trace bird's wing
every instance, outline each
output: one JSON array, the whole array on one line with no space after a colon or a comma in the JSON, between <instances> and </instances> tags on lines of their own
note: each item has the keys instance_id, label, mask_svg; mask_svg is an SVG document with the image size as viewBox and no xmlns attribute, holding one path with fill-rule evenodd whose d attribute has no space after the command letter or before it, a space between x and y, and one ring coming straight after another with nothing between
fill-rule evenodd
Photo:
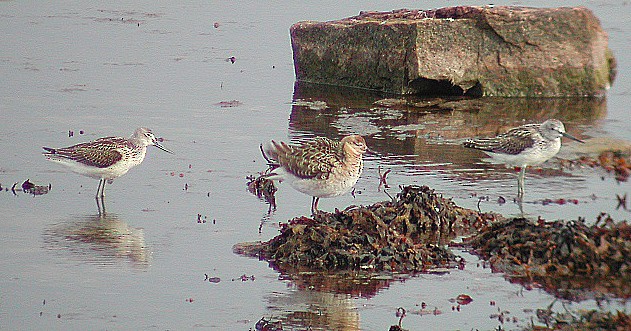
<instances>
[{"instance_id":1,"label":"bird's wing","mask_svg":"<svg viewBox=\"0 0 631 331\"><path fill-rule=\"evenodd\" d=\"M479 138L465 141L463 145L465 147L477 149L490 152L514 155L518 154L525 149L532 147L535 143L535 141L532 137L532 129L528 126L521 126L523 127L514 128L504 133L492 138Z\"/></svg>"},{"instance_id":2,"label":"bird's wing","mask_svg":"<svg viewBox=\"0 0 631 331\"><path fill-rule=\"evenodd\" d=\"M343 161L343 154L340 142L336 142L326 138L320 137L296 147L291 147L291 153L285 153L279 154L278 161L285 170L294 175L300 178L306 179L315 178L327 178L333 168L339 166Z\"/></svg>"},{"instance_id":3,"label":"bird's wing","mask_svg":"<svg viewBox=\"0 0 631 331\"><path fill-rule=\"evenodd\" d=\"M98 139L92 142L78 144L70 147L54 149L55 148L43 148L47 151L44 155L54 158L62 158L71 160L89 166L104 168L111 166L122 159L122 155L117 149L120 145L122 138L110 137Z\"/></svg>"}]
</instances>

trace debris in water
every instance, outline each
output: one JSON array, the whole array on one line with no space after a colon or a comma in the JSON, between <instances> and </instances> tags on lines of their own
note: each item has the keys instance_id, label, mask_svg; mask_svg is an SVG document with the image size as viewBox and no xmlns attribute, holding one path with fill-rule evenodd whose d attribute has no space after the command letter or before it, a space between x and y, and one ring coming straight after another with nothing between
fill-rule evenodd
<instances>
[{"instance_id":1,"label":"debris in water","mask_svg":"<svg viewBox=\"0 0 631 331\"><path fill-rule=\"evenodd\" d=\"M466 305L472 302L473 300L469 295L463 294L461 294L457 296L455 301L460 305Z\"/></svg>"},{"instance_id":2,"label":"debris in water","mask_svg":"<svg viewBox=\"0 0 631 331\"><path fill-rule=\"evenodd\" d=\"M327 103L323 101L319 101L319 100L314 101L299 99L295 99L292 103L292 105L297 106L303 107L307 108L311 110L316 110L318 111L327 109L328 107Z\"/></svg>"},{"instance_id":3,"label":"debris in water","mask_svg":"<svg viewBox=\"0 0 631 331\"><path fill-rule=\"evenodd\" d=\"M230 101L222 101L215 104L217 106L219 106L223 108L228 108L241 106L242 104L240 101L236 100L232 100Z\"/></svg>"},{"instance_id":4,"label":"debris in water","mask_svg":"<svg viewBox=\"0 0 631 331\"><path fill-rule=\"evenodd\" d=\"M391 171L391 169L386 170L383 174L381 171L381 166L379 166L378 169L378 173L380 180L379 186L378 187L378 191L380 191L382 187L385 189L390 188L390 187L387 183L386 177Z\"/></svg>"},{"instance_id":5,"label":"debris in water","mask_svg":"<svg viewBox=\"0 0 631 331\"><path fill-rule=\"evenodd\" d=\"M26 192L32 194L35 196L38 195L43 195L48 193L51 187L50 183L48 186L44 185L37 185Z\"/></svg>"},{"instance_id":6,"label":"debris in water","mask_svg":"<svg viewBox=\"0 0 631 331\"><path fill-rule=\"evenodd\" d=\"M283 330L281 321L277 321L273 322L270 320L266 320L263 316L255 325L255 330L258 331L281 331Z\"/></svg>"},{"instance_id":7,"label":"debris in water","mask_svg":"<svg viewBox=\"0 0 631 331\"><path fill-rule=\"evenodd\" d=\"M31 190L34 186L35 188L35 183L34 185L31 181L30 183L30 179L27 179L27 180L23 182L21 186L23 191L26 191L24 192Z\"/></svg>"},{"instance_id":8,"label":"debris in water","mask_svg":"<svg viewBox=\"0 0 631 331\"><path fill-rule=\"evenodd\" d=\"M540 201L539 202L544 206L552 204L560 205L571 204L569 203L576 205L579 203L579 199L569 199L561 198L553 199L547 198ZM534 202L537 203L537 201Z\"/></svg>"},{"instance_id":9,"label":"debris in water","mask_svg":"<svg viewBox=\"0 0 631 331\"><path fill-rule=\"evenodd\" d=\"M249 281L247 280L255 281L255 277L254 275L248 276L245 274L244 274L235 279L233 277L232 281L239 280L241 280L242 282Z\"/></svg>"},{"instance_id":10,"label":"debris in water","mask_svg":"<svg viewBox=\"0 0 631 331\"><path fill-rule=\"evenodd\" d=\"M270 205L270 209L276 209L275 194L277 190L275 186L273 181L265 177L265 173L261 173L258 177L252 175L245 177L248 181L247 186L249 192L255 195L260 199L262 199Z\"/></svg>"},{"instance_id":11,"label":"debris in water","mask_svg":"<svg viewBox=\"0 0 631 331\"><path fill-rule=\"evenodd\" d=\"M50 190L52 186L51 184L45 185L37 185L31 182L29 178L21 184L21 188L22 192L35 195L42 195L47 194ZM18 191L16 191L18 183L17 182L12 185L10 191L15 195L17 195ZM7 186L6 191L9 191L9 188ZM2 190L2 186L0 184L0 190Z\"/></svg>"},{"instance_id":12,"label":"debris in water","mask_svg":"<svg viewBox=\"0 0 631 331\"><path fill-rule=\"evenodd\" d=\"M205 277L204 281L207 281L213 283L218 283L220 282L220 278L218 277L209 277L209 275L204 273Z\"/></svg>"}]
</instances>

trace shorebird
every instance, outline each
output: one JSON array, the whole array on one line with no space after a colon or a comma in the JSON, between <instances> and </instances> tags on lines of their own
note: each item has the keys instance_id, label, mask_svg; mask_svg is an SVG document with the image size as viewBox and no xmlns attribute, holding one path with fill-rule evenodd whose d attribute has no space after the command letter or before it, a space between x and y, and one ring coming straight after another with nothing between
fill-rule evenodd
<instances>
[{"instance_id":1,"label":"shorebird","mask_svg":"<svg viewBox=\"0 0 631 331\"><path fill-rule=\"evenodd\" d=\"M556 119L551 119L539 124L527 124L512 129L495 137L468 139L463 144L464 147L481 150L497 161L509 165L520 167L520 171L518 179L518 197L521 199L524 193L524 179L527 166L539 165L556 155L561 148L561 136L583 143L583 141L570 135L565 132L565 128L562 122Z\"/></svg>"},{"instance_id":2,"label":"shorebird","mask_svg":"<svg viewBox=\"0 0 631 331\"><path fill-rule=\"evenodd\" d=\"M320 198L335 197L350 192L360 176L363 168L363 155L368 149L364 138L359 135L349 135L338 141L322 137L318 137L313 140L305 142L299 145L290 145L283 142L272 141L260 147L271 169L266 178L274 180L287 180L293 188L312 197L311 211L314 215L317 211L317 206Z\"/></svg>"},{"instance_id":3,"label":"shorebird","mask_svg":"<svg viewBox=\"0 0 631 331\"><path fill-rule=\"evenodd\" d=\"M152 145L168 153L174 154L161 145L150 129L144 128L137 128L130 138L114 137L106 137L64 148L55 148L43 147L46 159L68 166L74 172L86 176L100 179L96 195L97 199L104 196L104 190L106 181L111 183L114 179L127 173L131 168L140 164L145 157L147 146Z\"/></svg>"}]
</instances>

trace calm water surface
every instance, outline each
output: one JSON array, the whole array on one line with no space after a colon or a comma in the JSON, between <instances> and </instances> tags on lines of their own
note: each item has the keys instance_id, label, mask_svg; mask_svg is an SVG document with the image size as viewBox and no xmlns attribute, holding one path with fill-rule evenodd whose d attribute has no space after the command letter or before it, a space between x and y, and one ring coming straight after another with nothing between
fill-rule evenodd
<instances>
[{"instance_id":1,"label":"calm water surface","mask_svg":"<svg viewBox=\"0 0 631 331\"><path fill-rule=\"evenodd\" d=\"M555 116L564 121L569 132L582 138L631 140L629 121L631 52L630 5L625 1L590 1L585 4L601 19L618 62L618 77L605 100L514 101L501 123L487 109L475 112L446 111L431 113L375 106L373 102L385 96L295 86L288 28L300 20L330 20L357 14L361 10L384 10L419 7L418 1L361 1L346 4L330 0L309 5L288 1L271 4L256 1L179 3L173 1L137 3L0 1L0 78L0 183L4 189L28 179L39 185L51 184L53 190L42 196L0 191L0 329L118 330L131 329L172 330L191 329L250 330L261 317L282 320L285 330L386 330L398 321L395 308L402 306L410 310L402 325L410 329L512 329L529 324L535 308L546 308L555 298L539 289L527 289L485 269L475 256L461 252L468 262L464 270L416 276L397 275L348 283L349 276L306 275L287 277L268 267L267 263L233 254L234 243L269 239L278 233L278 223L309 212L310 198L281 184L277 195L278 209L270 215L266 204L246 191L246 177L266 168L257 147L268 139L298 141L318 134L336 138L351 133L363 133L377 154L368 158L355 195L320 201L323 210L382 201L388 197L378 189L378 168L393 170L387 177L393 194L400 184L428 185L466 207L485 210L515 216L519 210L514 203L516 172L483 162L484 155L459 147L461 139L476 133L464 130L466 122L490 130ZM630 212L616 208L617 196L631 192L630 183L616 183L612 176L592 169L562 170L552 164L527 172L525 213L533 217L594 220L601 210L628 221ZM151 127L175 156L150 147L145 162L107 187L106 215L100 217L93 197L98 181L73 174L41 157L41 146L65 146L109 135L129 135L138 126ZM294 99L326 101L330 108L318 111L291 104ZM449 299L465 292L475 301L455 312ZM547 198L578 199L577 205L544 205L539 202ZM604 304L604 309L631 308L628 303L613 300ZM564 304L571 308L594 308L595 300ZM516 319L502 324L495 315L499 310ZM525 1L495 3L543 6L545 2ZM221 107L218 102L239 100L238 107ZM429 1L423 8L441 7L444 3ZM423 301L433 313L428 315L420 309ZM501 195L509 201L501 205L496 202ZM221 279L215 283L206 280L207 276Z\"/></svg>"}]
</instances>

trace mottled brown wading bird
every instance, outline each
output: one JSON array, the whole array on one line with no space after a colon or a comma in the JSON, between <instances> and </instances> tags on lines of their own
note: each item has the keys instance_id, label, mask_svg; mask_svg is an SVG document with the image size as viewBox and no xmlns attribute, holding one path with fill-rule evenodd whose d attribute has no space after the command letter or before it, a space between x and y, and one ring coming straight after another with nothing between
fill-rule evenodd
<instances>
[{"instance_id":1,"label":"mottled brown wading bird","mask_svg":"<svg viewBox=\"0 0 631 331\"><path fill-rule=\"evenodd\" d=\"M311 212L314 214L318 211L317 206L320 198L336 197L349 192L357 182L363 168L363 155L369 150L363 137L359 135L351 135L337 141L322 137L318 137L310 141L304 142L299 145L290 145L283 142L272 141L260 147L264 157L268 162L270 170L266 177L273 180L286 180L295 189L305 194L312 196Z\"/></svg>"}]
</instances>

